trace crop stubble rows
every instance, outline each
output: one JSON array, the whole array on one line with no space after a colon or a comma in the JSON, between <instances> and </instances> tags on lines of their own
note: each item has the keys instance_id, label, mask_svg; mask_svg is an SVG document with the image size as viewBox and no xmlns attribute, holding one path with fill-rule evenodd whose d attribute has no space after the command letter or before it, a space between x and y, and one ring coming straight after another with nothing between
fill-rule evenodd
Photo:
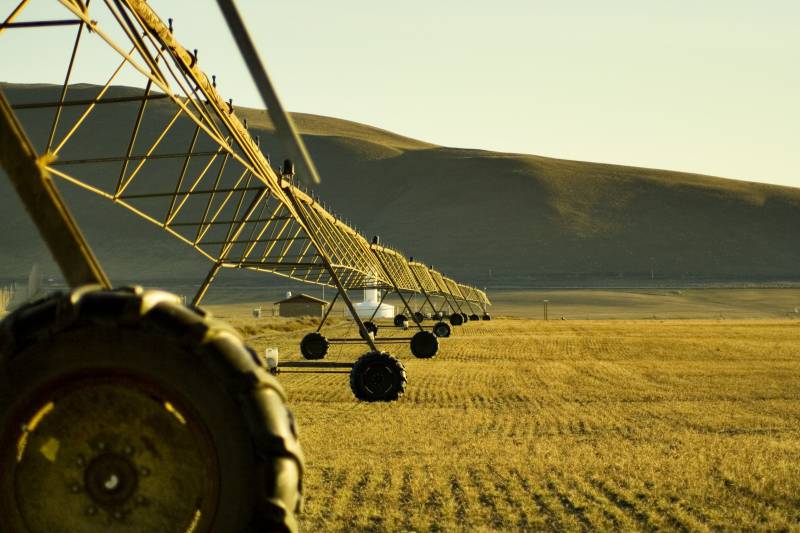
<instances>
[{"instance_id":1,"label":"crop stubble rows","mask_svg":"<svg viewBox=\"0 0 800 533\"><path fill-rule=\"evenodd\" d=\"M408 367L409 389L401 402L379 405L354 402L344 374L285 374L281 376L301 429L301 439L308 458L307 499L302 520L305 530L426 531L623 529L627 530L800 529L800 329L790 321L618 321L547 322L508 319L464 326L442 344L441 354L431 361L415 360L404 345L392 347ZM269 331L251 341L257 348L277 344L283 353L294 353L299 331ZM333 360L352 360L361 348L336 347Z\"/></svg>"}]
</instances>

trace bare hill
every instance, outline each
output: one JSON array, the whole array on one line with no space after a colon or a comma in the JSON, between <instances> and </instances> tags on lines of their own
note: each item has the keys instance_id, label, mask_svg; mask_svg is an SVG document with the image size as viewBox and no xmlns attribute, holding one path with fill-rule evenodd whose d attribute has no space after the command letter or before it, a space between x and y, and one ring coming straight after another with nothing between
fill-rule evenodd
<instances>
[{"instance_id":1,"label":"bare hill","mask_svg":"<svg viewBox=\"0 0 800 533\"><path fill-rule=\"evenodd\" d=\"M800 217L800 190L685 173L437 146L345 120L296 113L295 118L319 166L324 181L317 192L338 214L368 234L379 234L387 241L458 277L488 286L640 284L645 282L740 281L800 281L800 237L795 230ZM196 279L210 266L196 254L149 225L99 199L62 186L91 241L112 276L119 280ZM45 262L45 253L5 179L0 180L0 211L2 215L0 278L23 276L33 261ZM275 161L282 159L269 122L262 111L239 109ZM44 101L58 90L48 85L3 85L3 89L14 103ZM109 146L128 135L119 126L118 116L100 105L91 120L108 132ZM41 144L51 120L49 112L23 111L22 118L34 141ZM71 88L71 98L94 96L96 87L82 85ZM110 147L87 145L79 148L103 155L117 155ZM145 124L145 135L156 136L160 125L156 119ZM115 87L109 96L131 93L138 89ZM169 107L158 99L150 104L166 114ZM135 114L135 102L128 109Z\"/></svg>"}]
</instances>

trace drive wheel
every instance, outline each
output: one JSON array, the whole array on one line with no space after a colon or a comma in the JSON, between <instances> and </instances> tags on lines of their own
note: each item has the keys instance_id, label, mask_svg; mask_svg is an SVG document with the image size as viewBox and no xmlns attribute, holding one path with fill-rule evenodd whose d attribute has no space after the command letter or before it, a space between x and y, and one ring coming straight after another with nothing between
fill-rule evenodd
<instances>
[{"instance_id":1,"label":"drive wheel","mask_svg":"<svg viewBox=\"0 0 800 533\"><path fill-rule=\"evenodd\" d=\"M472 321L476 321L480 320L480 317L476 314L472 314L469 316L469 320Z\"/></svg>"},{"instance_id":2,"label":"drive wheel","mask_svg":"<svg viewBox=\"0 0 800 533\"><path fill-rule=\"evenodd\" d=\"M414 313L414 315L415 321L420 324L424 321L426 317L425 316L424 314L418 311Z\"/></svg>"},{"instance_id":3,"label":"drive wheel","mask_svg":"<svg viewBox=\"0 0 800 533\"><path fill-rule=\"evenodd\" d=\"M443 338L449 337L451 333L451 328L447 323L443 322L439 322L434 325L433 329L433 333L438 337Z\"/></svg>"},{"instance_id":4,"label":"drive wheel","mask_svg":"<svg viewBox=\"0 0 800 533\"><path fill-rule=\"evenodd\" d=\"M317 332L312 332L305 335L300 344L301 353L306 360L317 360L322 359L327 355L330 345L329 341L321 334Z\"/></svg>"},{"instance_id":5,"label":"drive wheel","mask_svg":"<svg viewBox=\"0 0 800 533\"><path fill-rule=\"evenodd\" d=\"M401 362L387 353L369 352L358 359L353 365L350 375L350 383L353 393L357 399L370 402L381 401L395 401L405 392L407 381L405 369Z\"/></svg>"},{"instance_id":6,"label":"drive wheel","mask_svg":"<svg viewBox=\"0 0 800 533\"><path fill-rule=\"evenodd\" d=\"M393 322L396 327L402 327L404 323L408 321L407 317L406 316L402 314L397 314L394 318Z\"/></svg>"},{"instance_id":7,"label":"drive wheel","mask_svg":"<svg viewBox=\"0 0 800 533\"><path fill-rule=\"evenodd\" d=\"M368 332L372 333L373 337L377 337L378 331L378 325L371 321L365 321L364 324L365 327ZM363 332L360 331L360 335L363 339L364 337Z\"/></svg>"},{"instance_id":8,"label":"drive wheel","mask_svg":"<svg viewBox=\"0 0 800 533\"><path fill-rule=\"evenodd\" d=\"M435 356L438 350L438 340L436 335L428 331L418 331L412 338L410 346L413 355L418 358L423 358L427 359Z\"/></svg>"},{"instance_id":9,"label":"drive wheel","mask_svg":"<svg viewBox=\"0 0 800 533\"><path fill-rule=\"evenodd\" d=\"M490 314L486 313L482 316L482 320L488 321L492 319L491 318Z\"/></svg>"},{"instance_id":10,"label":"drive wheel","mask_svg":"<svg viewBox=\"0 0 800 533\"><path fill-rule=\"evenodd\" d=\"M282 388L232 330L180 304L178 297L163 292L134 289L111 291L83 288L68 294L59 294L21 308L0 323L0 478L0 511L5 531L32 533L57 531L96 532L141 531L296 531L295 515L301 503L302 455Z\"/></svg>"},{"instance_id":11,"label":"drive wheel","mask_svg":"<svg viewBox=\"0 0 800 533\"><path fill-rule=\"evenodd\" d=\"M463 316L459 313L454 313L450 315L449 319L450 323L454 326L458 326L462 325L464 321Z\"/></svg>"}]
</instances>

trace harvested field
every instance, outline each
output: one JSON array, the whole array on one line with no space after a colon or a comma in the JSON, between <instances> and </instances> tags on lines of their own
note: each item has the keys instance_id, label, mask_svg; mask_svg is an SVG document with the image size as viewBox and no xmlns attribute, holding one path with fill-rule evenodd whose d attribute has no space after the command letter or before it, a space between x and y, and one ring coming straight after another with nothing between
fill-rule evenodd
<instances>
[{"instance_id":1,"label":"harvested field","mask_svg":"<svg viewBox=\"0 0 800 533\"><path fill-rule=\"evenodd\" d=\"M457 329L434 360L415 360L404 345L392 349L405 363L410 381L405 398L394 404L356 403L350 392L346 374L280 374L299 424L307 461L304 530L448 531L621 529L625 530L800 529L800 323L791 320L551 321L504 319L469 324ZM261 351L267 346L278 346L282 354L297 353L296 344L310 325L270 318L232 320L241 328L250 324L251 344ZM331 360L351 361L362 348L334 347Z\"/></svg>"}]
</instances>

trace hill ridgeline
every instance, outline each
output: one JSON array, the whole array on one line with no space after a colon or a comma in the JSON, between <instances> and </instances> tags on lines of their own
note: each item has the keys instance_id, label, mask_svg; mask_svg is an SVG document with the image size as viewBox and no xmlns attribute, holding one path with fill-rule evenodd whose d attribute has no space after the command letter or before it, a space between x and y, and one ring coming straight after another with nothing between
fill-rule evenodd
<instances>
[{"instance_id":1,"label":"hill ridgeline","mask_svg":"<svg viewBox=\"0 0 800 533\"><path fill-rule=\"evenodd\" d=\"M293 115L324 179L316 192L335 212L368 235L379 234L384 241L429 263L459 279L484 286L638 285L656 283L800 281L800 189L776 186L685 173L439 146L404 137L380 129L330 117L297 114ZM85 232L111 277L118 280L201 280L210 265L192 250L147 223L101 199L58 182ZM0 278L23 278L36 261L55 275L56 271L6 178L0 179L1 247ZM262 110L239 109L274 161L283 160L271 124ZM53 99L57 86L3 84L2 89L15 104ZM47 134L53 111L20 111L26 130L39 147ZM109 139L127 134L130 122L126 118L124 129L106 106L98 106L90 118L107 131ZM91 85L74 85L69 92L72 98L90 98L98 91ZM164 117L171 109L163 100L151 101L149 114L163 107ZM135 93L138 89L115 87L107 94L111 97ZM144 134L158 132L159 120L144 123ZM95 155L117 155L112 148L93 146Z\"/></svg>"}]
</instances>

